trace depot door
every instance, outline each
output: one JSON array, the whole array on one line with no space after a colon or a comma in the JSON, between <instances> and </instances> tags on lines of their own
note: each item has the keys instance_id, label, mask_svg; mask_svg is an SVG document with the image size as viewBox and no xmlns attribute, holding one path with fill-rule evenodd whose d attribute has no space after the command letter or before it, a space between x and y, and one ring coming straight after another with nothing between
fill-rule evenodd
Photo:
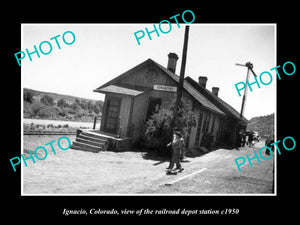
<instances>
[{"instance_id":1,"label":"depot door","mask_svg":"<svg viewBox=\"0 0 300 225\"><path fill-rule=\"evenodd\" d=\"M146 116L146 120L147 122L150 117L151 117L153 113L158 112L159 109L161 105L161 98L149 97L148 104L147 112Z\"/></svg>"},{"instance_id":2,"label":"depot door","mask_svg":"<svg viewBox=\"0 0 300 225\"><path fill-rule=\"evenodd\" d=\"M121 98L113 97L109 97L111 98L107 99L106 112L106 117L104 127L104 131L107 132L115 134L117 134L119 127L119 117L121 102Z\"/></svg>"}]
</instances>

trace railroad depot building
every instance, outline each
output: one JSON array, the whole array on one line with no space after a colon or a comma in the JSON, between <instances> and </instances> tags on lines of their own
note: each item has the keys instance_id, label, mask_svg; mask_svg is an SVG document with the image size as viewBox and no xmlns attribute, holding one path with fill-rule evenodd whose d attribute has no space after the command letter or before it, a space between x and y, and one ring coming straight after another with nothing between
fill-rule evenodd
<instances>
[{"instance_id":1,"label":"railroad depot building","mask_svg":"<svg viewBox=\"0 0 300 225\"><path fill-rule=\"evenodd\" d=\"M167 68L150 59L148 59L133 68L95 89L94 92L105 94L105 98L101 121L100 131L94 131L97 133L113 137L118 137L118 140L129 140L132 145L144 134L146 127L146 122L150 117L157 107L163 107L170 104L175 97L177 87L179 80L179 76L175 74L178 57L175 53L168 54L168 61ZM188 76L184 78L183 89L183 100L192 106L195 115L197 126L192 128L190 135L186 141L188 149L198 148L207 145L207 139L210 138L210 145L220 146L221 145L234 145L236 141L238 130L245 130L248 122L244 117L240 118L240 114L234 108L218 97L219 88L213 86L212 91L206 89L207 77L200 76L198 82ZM78 138L77 144L84 135Z\"/></svg>"}]
</instances>

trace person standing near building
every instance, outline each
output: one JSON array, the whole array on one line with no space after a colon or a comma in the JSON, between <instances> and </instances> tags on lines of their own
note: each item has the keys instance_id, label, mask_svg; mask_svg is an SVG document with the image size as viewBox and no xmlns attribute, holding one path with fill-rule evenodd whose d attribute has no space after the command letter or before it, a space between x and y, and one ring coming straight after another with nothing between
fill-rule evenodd
<instances>
[{"instance_id":1,"label":"person standing near building","mask_svg":"<svg viewBox=\"0 0 300 225\"><path fill-rule=\"evenodd\" d=\"M239 131L237 135L236 148L236 150L240 150L238 149L242 146L242 142L243 136L241 131Z\"/></svg>"},{"instance_id":2,"label":"person standing near building","mask_svg":"<svg viewBox=\"0 0 300 225\"><path fill-rule=\"evenodd\" d=\"M265 146L269 147L272 151L273 153L274 151L274 145L271 146L272 143L274 143L274 134L272 135L270 135L265 142ZM265 152L267 155L270 155L270 152L267 148Z\"/></svg>"},{"instance_id":3,"label":"person standing near building","mask_svg":"<svg viewBox=\"0 0 300 225\"><path fill-rule=\"evenodd\" d=\"M250 131L248 141L249 147L253 146L253 131Z\"/></svg>"},{"instance_id":4,"label":"person standing near building","mask_svg":"<svg viewBox=\"0 0 300 225\"><path fill-rule=\"evenodd\" d=\"M172 146L172 154L169 166L170 167L166 168L170 173L173 169L174 164L176 163L176 169L179 170L180 173L183 169L180 163L180 154L184 146L184 138L183 140L182 135L179 131L175 131L173 134L173 138L172 141L166 146Z\"/></svg>"},{"instance_id":5,"label":"person standing near building","mask_svg":"<svg viewBox=\"0 0 300 225\"><path fill-rule=\"evenodd\" d=\"M245 147L246 139L246 133L244 130L242 137L242 147Z\"/></svg>"}]
</instances>

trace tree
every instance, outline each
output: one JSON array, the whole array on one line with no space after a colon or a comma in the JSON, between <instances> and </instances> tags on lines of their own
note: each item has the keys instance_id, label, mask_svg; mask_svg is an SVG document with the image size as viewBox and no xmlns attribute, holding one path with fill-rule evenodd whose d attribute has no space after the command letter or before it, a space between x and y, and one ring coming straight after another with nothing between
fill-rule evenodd
<instances>
[{"instance_id":1,"label":"tree","mask_svg":"<svg viewBox=\"0 0 300 225\"><path fill-rule=\"evenodd\" d=\"M30 108L31 113L31 117L34 117L39 116L39 111L41 110L42 106L43 105L39 102L34 102L32 105L31 110Z\"/></svg>"},{"instance_id":2,"label":"tree","mask_svg":"<svg viewBox=\"0 0 300 225\"><path fill-rule=\"evenodd\" d=\"M76 101L71 104L71 108L74 110L79 110L80 108L80 106Z\"/></svg>"},{"instance_id":3,"label":"tree","mask_svg":"<svg viewBox=\"0 0 300 225\"><path fill-rule=\"evenodd\" d=\"M146 127L145 138L146 136L146 147L150 148L151 149L162 149L162 150L166 148L166 144L171 140L172 136L172 132L171 123L173 116L173 114L171 110L162 108L157 112L153 114L147 122Z\"/></svg>"},{"instance_id":4,"label":"tree","mask_svg":"<svg viewBox=\"0 0 300 225\"><path fill-rule=\"evenodd\" d=\"M95 111L94 110L94 106L93 102L89 100L87 103L87 108L89 112Z\"/></svg>"},{"instance_id":5,"label":"tree","mask_svg":"<svg viewBox=\"0 0 300 225\"><path fill-rule=\"evenodd\" d=\"M103 109L103 103L104 105L103 101L96 101L95 104L95 106L98 106L100 110L101 113Z\"/></svg>"},{"instance_id":6,"label":"tree","mask_svg":"<svg viewBox=\"0 0 300 225\"><path fill-rule=\"evenodd\" d=\"M64 117L68 115L68 113L66 109L64 108L58 108L58 113L59 115Z\"/></svg>"},{"instance_id":7,"label":"tree","mask_svg":"<svg viewBox=\"0 0 300 225\"><path fill-rule=\"evenodd\" d=\"M80 105L80 100L76 98L75 101L76 104L79 105Z\"/></svg>"},{"instance_id":8,"label":"tree","mask_svg":"<svg viewBox=\"0 0 300 225\"><path fill-rule=\"evenodd\" d=\"M80 103L80 107L85 110L89 109L88 108L88 103L84 100L83 99Z\"/></svg>"},{"instance_id":9,"label":"tree","mask_svg":"<svg viewBox=\"0 0 300 225\"><path fill-rule=\"evenodd\" d=\"M44 106L46 105L42 106L39 110L37 114L40 118L51 118L55 117L55 116L57 113L56 108L49 106Z\"/></svg>"},{"instance_id":10,"label":"tree","mask_svg":"<svg viewBox=\"0 0 300 225\"><path fill-rule=\"evenodd\" d=\"M57 106L62 108L67 107L68 107L68 104L65 99L61 98L63 99L58 100L57 102Z\"/></svg>"},{"instance_id":11,"label":"tree","mask_svg":"<svg viewBox=\"0 0 300 225\"><path fill-rule=\"evenodd\" d=\"M40 100L40 102L47 106L53 106L54 104L54 100L51 96L45 95L43 95Z\"/></svg>"},{"instance_id":12,"label":"tree","mask_svg":"<svg viewBox=\"0 0 300 225\"><path fill-rule=\"evenodd\" d=\"M100 111L100 107L97 105L95 105L94 107L94 111L97 115Z\"/></svg>"},{"instance_id":13,"label":"tree","mask_svg":"<svg viewBox=\"0 0 300 225\"><path fill-rule=\"evenodd\" d=\"M23 95L23 99L28 102L31 103L33 102L33 93L29 91L24 91Z\"/></svg>"},{"instance_id":14,"label":"tree","mask_svg":"<svg viewBox=\"0 0 300 225\"><path fill-rule=\"evenodd\" d=\"M165 108L161 107L158 111L153 114L147 122L146 127L145 137L146 141L146 147L152 149L156 149L165 150L167 143L169 143L172 137L172 132L175 127L183 133L184 137L189 137L192 127L196 126L196 122L195 118L194 113L191 109L191 107L183 101L179 104L179 108L176 119L174 122L174 128L172 124L174 108L175 102L173 102Z\"/></svg>"}]
</instances>

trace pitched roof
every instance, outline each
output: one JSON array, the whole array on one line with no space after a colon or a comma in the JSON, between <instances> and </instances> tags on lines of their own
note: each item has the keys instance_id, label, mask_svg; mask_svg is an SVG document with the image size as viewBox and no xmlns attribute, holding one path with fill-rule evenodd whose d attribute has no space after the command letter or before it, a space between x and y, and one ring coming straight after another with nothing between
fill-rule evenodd
<instances>
[{"instance_id":1,"label":"pitched roof","mask_svg":"<svg viewBox=\"0 0 300 225\"><path fill-rule=\"evenodd\" d=\"M200 93L191 85L188 82L184 81L183 86L184 90L186 91L202 105L207 108L220 114L225 115L225 113L216 106L208 99ZM152 62L156 65L168 75L177 83L179 82L179 76L175 74L161 65L154 61Z\"/></svg>"},{"instance_id":2,"label":"pitched roof","mask_svg":"<svg viewBox=\"0 0 300 225\"><path fill-rule=\"evenodd\" d=\"M228 115L244 122L247 123L248 121L246 118L242 117L242 121L240 118L240 114L232 107L224 101L212 93L208 90L202 87L195 81L191 77L186 77L184 81L183 86L184 90L188 93L198 102L206 108L219 114L224 115ZM102 92L103 88L108 89L106 88L112 85L116 85L119 80L123 79L128 76L129 76L143 67L149 64L155 65L160 69L168 76L172 79L177 83L179 82L179 76L169 70L163 66L149 58L148 59L129 70L113 79L99 87L94 90L96 92ZM135 91L134 89L130 92Z\"/></svg>"},{"instance_id":3,"label":"pitched roof","mask_svg":"<svg viewBox=\"0 0 300 225\"><path fill-rule=\"evenodd\" d=\"M240 113L237 111L231 106L223 100L211 92L207 89L203 87L197 82L190 77L188 75L185 79L185 81L186 81L195 88L199 92L209 99L223 111L227 114L228 114L237 119L241 120L246 123L248 123L248 120L244 117L242 115L242 119L240 117Z\"/></svg>"},{"instance_id":4,"label":"pitched roof","mask_svg":"<svg viewBox=\"0 0 300 225\"><path fill-rule=\"evenodd\" d=\"M100 89L109 85L116 84L119 80L123 79L128 76L132 74L136 71L137 71L141 68L146 65L150 62L155 62L149 58L150 59L148 59L134 67L125 72L111 80L97 88L92 91L97 92L99 91L97 90L101 90Z\"/></svg>"}]
</instances>

